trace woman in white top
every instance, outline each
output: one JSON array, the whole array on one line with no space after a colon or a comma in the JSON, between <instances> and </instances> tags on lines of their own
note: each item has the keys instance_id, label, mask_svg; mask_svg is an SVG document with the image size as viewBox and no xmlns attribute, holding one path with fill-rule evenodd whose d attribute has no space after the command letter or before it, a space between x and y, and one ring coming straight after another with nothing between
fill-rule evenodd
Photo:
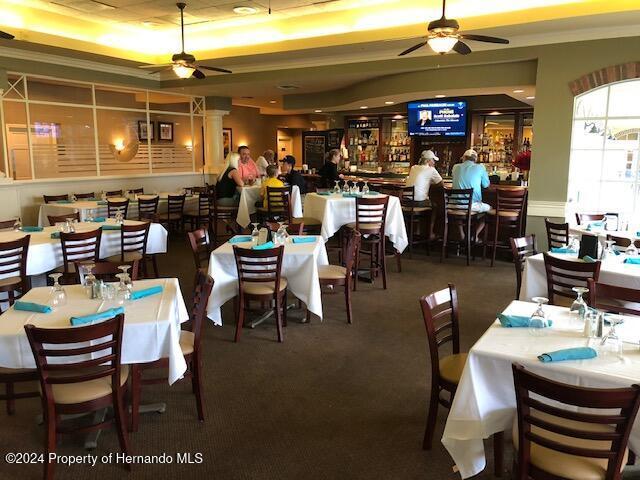
<instances>
[{"instance_id":1,"label":"woman in white top","mask_svg":"<svg viewBox=\"0 0 640 480\"><path fill-rule=\"evenodd\" d=\"M267 160L266 160L264 156L259 156L256 161L256 165L258 169L258 172L261 177L265 177L266 175L266 169L269 164Z\"/></svg>"},{"instance_id":2,"label":"woman in white top","mask_svg":"<svg viewBox=\"0 0 640 480\"><path fill-rule=\"evenodd\" d=\"M406 180L406 186L414 186L414 204L419 207L430 206L429 193L430 186L438 184L442 182L442 177L434 167L435 162L439 159L430 149L422 152L420 159L417 165L411 167L409 175Z\"/></svg>"}]
</instances>

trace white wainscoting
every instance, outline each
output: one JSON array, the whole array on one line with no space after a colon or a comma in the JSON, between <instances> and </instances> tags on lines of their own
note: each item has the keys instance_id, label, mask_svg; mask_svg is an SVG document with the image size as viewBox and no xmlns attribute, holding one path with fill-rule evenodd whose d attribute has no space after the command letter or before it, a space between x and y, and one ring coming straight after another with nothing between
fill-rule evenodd
<instances>
[{"instance_id":1,"label":"white wainscoting","mask_svg":"<svg viewBox=\"0 0 640 480\"><path fill-rule=\"evenodd\" d=\"M548 217L565 218L566 210L566 202L544 201L535 201L529 200L527 211L528 216L543 217Z\"/></svg>"}]
</instances>

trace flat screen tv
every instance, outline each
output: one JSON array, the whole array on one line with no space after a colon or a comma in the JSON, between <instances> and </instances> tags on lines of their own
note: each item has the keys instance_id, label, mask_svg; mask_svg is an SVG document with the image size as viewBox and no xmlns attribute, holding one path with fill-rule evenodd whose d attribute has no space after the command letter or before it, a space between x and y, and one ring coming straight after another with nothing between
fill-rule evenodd
<instances>
[{"instance_id":1,"label":"flat screen tv","mask_svg":"<svg viewBox=\"0 0 640 480\"><path fill-rule=\"evenodd\" d=\"M463 139L466 135L467 117L467 101L440 100L442 101L430 101L408 102L408 125L409 135L415 136L450 137Z\"/></svg>"}]
</instances>

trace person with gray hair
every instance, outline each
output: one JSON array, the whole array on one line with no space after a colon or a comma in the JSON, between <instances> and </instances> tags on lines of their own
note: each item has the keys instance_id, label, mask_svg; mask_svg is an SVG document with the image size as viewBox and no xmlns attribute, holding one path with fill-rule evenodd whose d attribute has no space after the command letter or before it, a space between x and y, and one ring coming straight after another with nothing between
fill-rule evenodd
<instances>
[{"instance_id":1,"label":"person with gray hair","mask_svg":"<svg viewBox=\"0 0 640 480\"><path fill-rule=\"evenodd\" d=\"M429 192L431 185L437 185L442 184L443 180L440 174L434 167L435 163L439 159L432 150L425 150L422 153L417 165L413 165L406 180L405 185L409 187L414 187L413 202L413 207L430 207L431 203L429 196ZM428 237L430 240L433 236L433 230L436 216L432 214L430 218Z\"/></svg>"}]
</instances>

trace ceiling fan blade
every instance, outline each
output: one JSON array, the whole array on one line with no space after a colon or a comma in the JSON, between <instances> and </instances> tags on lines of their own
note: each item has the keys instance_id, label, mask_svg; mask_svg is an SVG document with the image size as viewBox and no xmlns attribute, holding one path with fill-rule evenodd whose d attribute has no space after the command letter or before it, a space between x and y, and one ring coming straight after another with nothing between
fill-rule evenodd
<instances>
[{"instance_id":1,"label":"ceiling fan blade","mask_svg":"<svg viewBox=\"0 0 640 480\"><path fill-rule=\"evenodd\" d=\"M198 79L202 79L206 78L205 74L201 71L197 69L195 69L192 75L194 77Z\"/></svg>"},{"instance_id":2,"label":"ceiling fan blade","mask_svg":"<svg viewBox=\"0 0 640 480\"><path fill-rule=\"evenodd\" d=\"M424 41L409 48L399 54L398 56L403 56L408 54L426 45L427 43L426 39L425 41Z\"/></svg>"},{"instance_id":3,"label":"ceiling fan blade","mask_svg":"<svg viewBox=\"0 0 640 480\"><path fill-rule=\"evenodd\" d=\"M154 69L170 67L174 64L171 63L166 63L168 64L160 64L146 65L138 66L138 68L145 69Z\"/></svg>"},{"instance_id":4,"label":"ceiling fan blade","mask_svg":"<svg viewBox=\"0 0 640 480\"><path fill-rule=\"evenodd\" d=\"M148 72L150 74L160 73L160 72L172 70L172 67L166 67L162 68Z\"/></svg>"},{"instance_id":5,"label":"ceiling fan blade","mask_svg":"<svg viewBox=\"0 0 640 480\"><path fill-rule=\"evenodd\" d=\"M471 49L464 43L460 41L458 41L453 47L452 49L456 52L463 55L467 55L471 53Z\"/></svg>"},{"instance_id":6,"label":"ceiling fan blade","mask_svg":"<svg viewBox=\"0 0 640 480\"><path fill-rule=\"evenodd\" d=\"M6 32L0 31L0 38L3 39L10 40L15 38L14 35L12 35Z\"/></svg>"},{"instance_id":7,"label":"ceiling fan blade","mask_svg":"<svg viewBox=\"0 0 640 480\"><path fill-rule=\"evenodd\" d=\"M232 71L225 69L216 67L212 67L198 64L198 68L203 69L205 69L217 72L224 73L232 73Z\"/></svg>"},{"instance_id":8,"label":"ceiling fan blade","mask_svg":"<svg viewBox=\"0 0 640 480\"><path fill-rule=\"evenodd\" d=\"M490 43L505 44L509 44L509 40L496 37L486 36L482 35L468 34L460 34L460 37L465 39L484 42Z\"/></svg>"}]
</instances>

